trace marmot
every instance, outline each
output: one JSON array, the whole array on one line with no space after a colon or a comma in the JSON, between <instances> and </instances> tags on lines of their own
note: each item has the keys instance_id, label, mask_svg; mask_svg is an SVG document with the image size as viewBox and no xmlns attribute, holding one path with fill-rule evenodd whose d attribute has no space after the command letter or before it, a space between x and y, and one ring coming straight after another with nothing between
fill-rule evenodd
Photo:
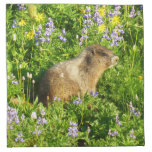
<instances>
[{"instance_id":1,"label":"marmot","mask_svg":"<svg viewBox=\"0 0 152 152\"><path fill-rule=\"evenodd\" d=\"M40 100L46 106L48 101L52 101L54 97L60 97L61 100L65 100L67 101L69 100L71 96L75 95L76 96L80 95L83 96L86 92L90 93L91 91L95 92L96 90L96 86L99 79L105 70L117 64L119 57L115 55L112 51L98 44L94 44L94 45L89 46L82 51L79 56L76 57L70 60L68 60L59 63L50 68L45 74L39 84L38 93L39 102Z\"/></svg>"}]
</instances>

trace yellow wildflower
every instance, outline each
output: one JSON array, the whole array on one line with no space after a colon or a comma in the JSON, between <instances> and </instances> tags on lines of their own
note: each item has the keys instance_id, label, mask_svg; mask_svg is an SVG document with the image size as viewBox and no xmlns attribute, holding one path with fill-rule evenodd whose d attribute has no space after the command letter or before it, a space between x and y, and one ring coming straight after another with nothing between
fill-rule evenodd
<instances>
[{"instance_id":1,"label":"yellow wildflower","mask_svg":"<svg viewBox=\"0 0 152 152\"><path fill-rule=\"evenodd\" d=\"M142 76L138 76L138 79L142 80Z\"/></svg>"},{"instance_id":2,"label":"yellow wildflower","mask_svg":"<svg viewBox=\"0 0 152 152\"><path fill-rule=\"evenodd\" d=\"M104 32L106 28L105 24L100 25L98 27L98 31L100 32Z\"/></svg>"},{"instance_id":3,"label":"yellow wildflower","mask_svg":"<svg viewBox=\"0 0 152 152\"><path fill-rule=\"evenodd\" d=\"M106 15L105 10L105 8L100 8L99 10L99 14L103 17Z\"/></svg>"},{"instance_id":4,"label":"yellow wildflower","mask_svg":"<svg viewBox=\"0 0 152 152\"><path fill-rule=\"evenodd\" d=\"M27 33L27 38L30 40L34 38L34 34L35 34L34 30L31 31Z\"/></svg>"},{"instance_id":5,"label":"yellow wildflower","mask_svg":"<svg viewBox=\"0 0 152 152\"><path fill-rule=\"evenodd\" d=\"M80 10L82 14L85 14L85 10L83 9Z\"/></svg>"},{"instance_id":6,"label":"yellow wildflower","mask_svg":"<svg viewBox=\"0 0 152 152\"><path fill-rule=\"evenodd\" d=\"M118 16L114 16L112 19L112 24L114 25L118 25L120 22L120 17Z\"/></svg>"},{"instance_id":7,"label":"yellow wildflower","mask_svg":"<svg viewBox=\"0 0 152 152\"><path fill-rule=\"evenodd\" d=\"M19 26L23 26L27 24L26 23L25 20L22 20L19 22Z\"/></svg>"},{"instance_id":8,"label":"yellow wildflower","mask_svg":"<svg viewBox=\"0 0 152 152\"><path fill-rule=\"evenodd\" d=\"M36 21L39 22L42 20L44 20L44 14L40 13L42 14L38 13L36 17Z\"/></svg>"}]
</instances>

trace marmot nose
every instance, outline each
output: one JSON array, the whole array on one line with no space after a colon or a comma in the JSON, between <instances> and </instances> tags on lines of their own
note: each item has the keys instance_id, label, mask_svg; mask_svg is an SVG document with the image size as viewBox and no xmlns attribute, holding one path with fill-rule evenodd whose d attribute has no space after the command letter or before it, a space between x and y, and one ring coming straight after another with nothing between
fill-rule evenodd
<instances>
[{"instance_id":1,"label":"marmot nose","mask_svg":"<svg viewBox=\"0 0 152 152\"><path fill-rule=\"evenodd\" d=\"M113 56L112 61L114 63L118 63L116 62L120 59L119 58L118 56Z\"/></svg>"}]
</instances>

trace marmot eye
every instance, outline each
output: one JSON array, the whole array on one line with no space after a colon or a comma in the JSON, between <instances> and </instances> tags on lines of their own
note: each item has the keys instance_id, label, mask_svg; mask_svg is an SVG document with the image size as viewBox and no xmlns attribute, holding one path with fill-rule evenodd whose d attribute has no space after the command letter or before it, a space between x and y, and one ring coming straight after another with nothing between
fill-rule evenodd
<instances>
[{"instance_id":1,"label":"marmot eye","mask_svg":"<svg viewBox=\"0 0 152 152\"><path fill-rule=\"evenodd\" d=\"M107 54L105 53L101 53L101 56L107 56Z\"/></svg>"}]
</instances>

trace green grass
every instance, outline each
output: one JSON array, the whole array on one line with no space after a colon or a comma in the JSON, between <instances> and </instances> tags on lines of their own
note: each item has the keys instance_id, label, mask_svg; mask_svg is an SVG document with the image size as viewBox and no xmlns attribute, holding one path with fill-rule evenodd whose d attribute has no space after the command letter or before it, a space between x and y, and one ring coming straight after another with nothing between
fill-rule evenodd
<instances>
[{"instance_id":1,"label":"green grass","mask_svg":"<svg viewBox=\"0 0 152 152\"><path fill-rule=\"evenodd\" d=\"M7 147L31 147L35 146L39 147L66 146L144 146L144 71L143 28L143 12L138 5L134 5L136 16L130 19L129 15L133 6L121 6L119 18L119 23L122 27L124 34L119 34L124 39L118 42L119 46L110 46L112 40L101 39L104 33L99 31L98 26L94 20L94 25L87 29L88 39L84 40L81 46L79 45L80 39L84 25L84 15L83 10L86 10L86 5L65 5L61 4L41 5L36 5L37 9L37 13L43 14L44 19L39 22L32 18L28 12L29 5L26 5L26 10L18 10L18 5L7 5L6 29L7 35L7 73L8 77L7 86L8 114L7 143ZM48 107L44 107L42 103L38 103L37 94L38 83L46 71L53 65L59 62L70 59L76 56L87 46L93 44L99 44L105 46L113 51L119 57L119 61L116 66L105 71L103 75L100 79L97 86L98 96L95 98L87 93L82 100L82 104L77 105L73 104L76 97L71 98L71 103L59 101L51 101ZM48 18L52 18L55 28L50 37L50 43L45 42L35 46L37 38L33 36L30 40L27 35L34 29L37 32L38 25L42 24L42 36L45 37L44 35ZM115 17L108 17L109 11L114 12L115 6L106 5L105 10L105 15L102 19L106 28L109 30L109 36L116 27L118 23L114 24L109 20ZM69 132L70 122L74 122L78 124L78 137L73 137L68 135ZM136 111L140 111L140 116L136 116L129 112L129 107L131 101ZM25 20L26 24L15 28L11 27L15 18L18 26L21 20ZM64 27L67 35L63 35L67 40L65 43L58 39ZM109 135L109 130L118 132L118 135L112 136ZM92 18L94 14L95 6L90 4L91 12ZM41 118L46 118L47 124L37 122ZM31 116L32 112L36 112L37 118L32 120ZM117 113L122 126L117 125L116 118ZM18 133L24 134L20 137L22 141L17 141ZM129 136L133 128L135 139ZM33 75L31 79L27 77L27 71ZM43 108L45 111L45 115L40 114ZM13 40L13 34L16 34L16 41ZM15 85L11 81L19 82ZM25 119L21 118L24 113ZM22 79L23 75L25 78L24 82ZM32 80L36 80L33 85ZM98 7L103 9L103 6ZM33 134L34 130L37 133ZM33 103L32 107L30 103Z\"/></svg>"}]
</instances>

